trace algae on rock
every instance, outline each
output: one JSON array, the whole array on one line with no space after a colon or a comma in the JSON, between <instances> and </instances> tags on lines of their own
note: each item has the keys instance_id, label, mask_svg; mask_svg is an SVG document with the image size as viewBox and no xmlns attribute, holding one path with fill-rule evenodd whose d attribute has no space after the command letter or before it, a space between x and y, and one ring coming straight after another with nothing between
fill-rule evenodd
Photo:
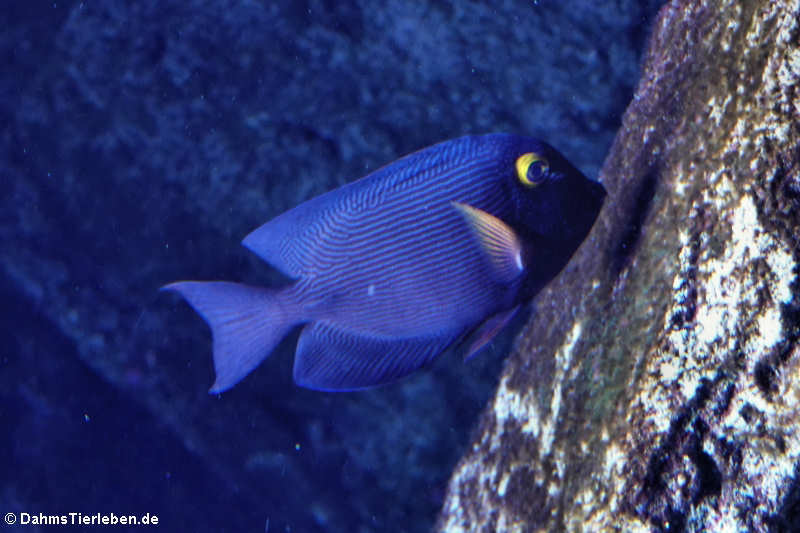
<instances>
[{"instance_id":1,"label":"algae on rock","mask_svg":"<svg viewBox=\"0 0 800 533\"><path fill-rule=\"evenodd\" d=\"M797 530L800 526L800 243L800 1L707 1L666 4L654 25L640 83L600 176L610 195L595 228L565 271L537 299L535 312L506 367L495 397L483 416L474 443L453 474L438 526L440 531L618 530Z\"/></svg>"}]
</instances>

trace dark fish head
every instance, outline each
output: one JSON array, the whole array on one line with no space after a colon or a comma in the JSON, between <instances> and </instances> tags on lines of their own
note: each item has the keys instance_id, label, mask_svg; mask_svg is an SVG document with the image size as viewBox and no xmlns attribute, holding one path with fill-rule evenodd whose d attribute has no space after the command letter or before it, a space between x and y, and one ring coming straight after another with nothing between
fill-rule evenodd
<instances>
[{"instance_id":1,"label":"dark fish head","mask_svg":"<svg viewBox=\"0 0 800 533\"><path fill-rule=\"evenodd\" d=\"M587 178L556 150L545 143L532 138L518 138L509 155L513 163L509 177L513 207L513 227L524 235L537 241L547 241L560 248L569 256L586 237L598 215L606 194L601 184Z\"/></svg>"}]
</instances>

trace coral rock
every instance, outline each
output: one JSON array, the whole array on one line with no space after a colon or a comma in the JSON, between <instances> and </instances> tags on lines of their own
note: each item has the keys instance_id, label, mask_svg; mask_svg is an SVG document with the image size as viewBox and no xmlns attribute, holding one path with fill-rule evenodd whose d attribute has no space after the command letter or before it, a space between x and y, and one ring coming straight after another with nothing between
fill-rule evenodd
<instances>
[{"instance_id":1,"label":"coral rock","mask_svg":"<svg viewBox=\"0 0 800 533\"><path fill-rule=\"evenodd\" d=\"M708 1L665 4L654 26L641 80L600 176L610 195L592 234L564 272L536 301L536 311L507 365L494 399L484 414L473 445L454 472L438 525L440 531L626 530L790 531L800 529L800 292L797 267L800 256L800 1Z\"/></svg>"}]
</instances>

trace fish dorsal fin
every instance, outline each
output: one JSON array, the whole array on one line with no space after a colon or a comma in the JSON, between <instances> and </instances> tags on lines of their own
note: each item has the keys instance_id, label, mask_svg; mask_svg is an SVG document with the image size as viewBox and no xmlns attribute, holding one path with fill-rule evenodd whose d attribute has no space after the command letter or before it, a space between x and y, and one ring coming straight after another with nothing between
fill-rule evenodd
<instances>
[{"instance_id":1,"label":"fish dorsal fin","mask_svg":"<svg viewBox=\"0 0 800 533\"><path fill-rule=\"evenodd\" d=\"M456 209L464 218L476 237L481 249L489 260L495 272L501 281L509 282L518 278L525 268L522 256L522 244L513 229L500 219L486 212L463 203L451 202Z\"/></svg>"}]
</instances>

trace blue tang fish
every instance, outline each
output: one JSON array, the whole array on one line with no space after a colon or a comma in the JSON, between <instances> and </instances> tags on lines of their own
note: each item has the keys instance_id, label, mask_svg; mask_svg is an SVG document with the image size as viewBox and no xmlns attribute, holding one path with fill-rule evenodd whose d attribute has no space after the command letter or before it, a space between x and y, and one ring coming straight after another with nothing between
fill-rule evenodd
<instances>
[{"instance_id":1,"label":"blue tang fish","mask_svg":"<svg viewBox=\"0 0 800 533\"><path fill-rule=\"evenodd\" d=\"M267 222L245 237L242 244L295 281L286 287L270 289L223 281L180 281L164 286L181 294L211 327L216 380L209 392L216 393L232 387L256 367L295 326L302 325L294 362L294 380L300 386L327 391L355 390L392 382L421 368L452 345L463 343L467 357L478 351L499 332L515 312L561 270L593 226L606 193L601 185L586 178L552 147L536 139L506 134L456 138L412 153L356 181L305 202Z\"/></svg>"}]
</instances>

